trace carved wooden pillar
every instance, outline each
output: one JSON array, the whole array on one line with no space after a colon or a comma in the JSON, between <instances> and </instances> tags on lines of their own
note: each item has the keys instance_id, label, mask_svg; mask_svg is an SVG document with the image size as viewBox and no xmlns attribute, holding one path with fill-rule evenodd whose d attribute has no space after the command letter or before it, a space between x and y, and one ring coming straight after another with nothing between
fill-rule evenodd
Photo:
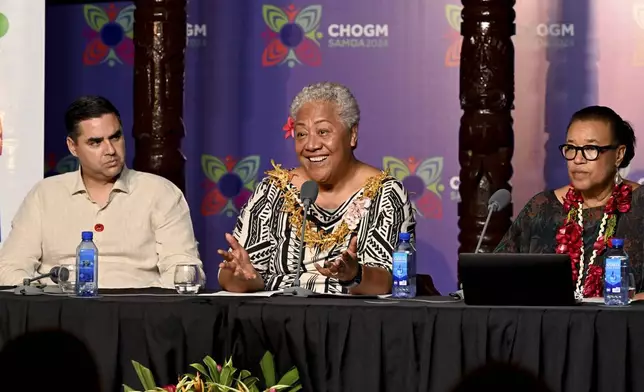
<instances>
[{"instance_id":1,"label":"carved wooden pillar","mask_svg":"<svg viewBox=\"0 0 644 392\"><path fill-rule=\"evenodd\" d=\"M134 169L156 174L166 178L185 192L185 157L181 151L181 142L185 134L183 119L184 67L186 40L186 12L187 0L136 0L134 32L135 57L134 70L134 130L135 146Z\"/></svg>"},{"instance_id":2,"label":"carved wooden pillar","mask_svg":"<svg viewBox=\"0 0 644 392\"><path fill-rule=\"evenodd\" d=\"M474 251L486 219L488 200L495 191L502 188L512 191L509 182L513 173L511 162L514 145L513 120L511 113L514 101L514 49L511 38L515 33L515 0L463 0L461 32L463 38L460 66L460 104L464 112L461 119L459 139L460 189L461 201L458 206L459 222L459 253ZM492 252L511 224L512 209L512 205L493 214L482 243L482 252Z\"/></svg>"}]
</instances>

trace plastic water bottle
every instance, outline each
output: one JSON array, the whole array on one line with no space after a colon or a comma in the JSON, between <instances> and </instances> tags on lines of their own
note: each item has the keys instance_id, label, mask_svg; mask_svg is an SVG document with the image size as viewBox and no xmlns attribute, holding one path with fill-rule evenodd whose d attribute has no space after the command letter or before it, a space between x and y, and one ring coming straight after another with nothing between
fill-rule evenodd
<instances>
[{"instance_id":1,"label":"plastic water bottle","mask_svg":"<svg viewBox=\"0 0 644 392\"><path fill-rule=\"evenodd\" d=\"M611 242L611 248L607 251L605 259L604 294L604 301L606 305L613 306L623 306L629 304L629 298L631 295L631 290L634 294L634 277L632 274L629 256L623 249L624 239L617 239L613 238Z\"/></svg>"},{"instance_id":2,"label":"plastic water bottle","mask_svg":"<svg viewBox=\"0 0 644 392\"><path fill-rule=\"evenodd\" d=\"M399 298L412 298L416 296L416 250L410 240L410 233L399 233L399 241L393 253L393 278L392 297Z\"/></svg>"},{"instance_id":3,"label":"plastic water bottle","mask_svg":"<svg viewBox=\"0 0 644 392\"><path fill-rule=\"evenodd\" d=\"M98 294L98 250L93 241L93 232L85 230L82 234L82 240L77 248L76 255L76 295L83 297L96 297Z\"/></svg>"}]
</instances>

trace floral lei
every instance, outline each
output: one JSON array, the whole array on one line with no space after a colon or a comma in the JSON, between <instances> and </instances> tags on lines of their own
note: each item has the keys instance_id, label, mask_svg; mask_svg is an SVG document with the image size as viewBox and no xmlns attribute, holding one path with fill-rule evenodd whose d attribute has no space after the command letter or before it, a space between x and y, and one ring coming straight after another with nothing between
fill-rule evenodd
<instances>
[{"instance_id":1,"label":"floral lei","mask_svg":"<svg viewBox=\"0 0 644 392\"><path fill-rule=\"evenodd\" d=\"M604 252L616 229L616 212L627 213L630 209L631 205L632 187L625 183L615 185L610 197L605 205L598 236L593 246L592 254L588 263L586 280L582 286L585 264L584 266L583 221L583 196L571 186L564 199L564 211L568 214L556 235L556 254L569 254L571 261L573 274L572 275L573 282L576 283L575 296L579 299L585 297L598 297L603 295L603 267L595 264L596 258Z\"/></svg>"},{"instance_id":2,"label":"floral lei","mask_svg":"<svg viewBox=\"0 0 644 392\"><path fill-rule=\"evenodd\" d=\"M356 230L361 218L367 214L373 200L380 191L383 180L388 177L388 173L383 171L379 174L369 178L364 186L362 195L358 197L349 205L341 223L336 228L333 232L329 233L319 230L308 220L305 230L305 235L304 239L308 247L312 248L318 245L322 251L328 250L341 243L346 239L346 236ZM293 175L290 171L282 168L271 161L274 168L266 173L271 179L275 185L282 189L284 202L283 206L283 210L289 214L289 223L293 227L302 229L303 211L297 195L297 191L294 187L290 186Z\"/></svg>"}]
</instances>

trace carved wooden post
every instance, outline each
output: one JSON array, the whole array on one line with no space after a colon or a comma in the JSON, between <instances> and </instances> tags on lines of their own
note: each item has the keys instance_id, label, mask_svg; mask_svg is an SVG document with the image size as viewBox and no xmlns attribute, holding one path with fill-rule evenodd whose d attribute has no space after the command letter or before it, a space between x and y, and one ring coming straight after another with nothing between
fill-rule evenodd
<instances>
[{"instance_id":1,"label":"carved wooden post","mask_svg":"<svg viewBox=\"0 0 644 392\"><path fill-rule=\"evenodd\" d=\"M461 32L463 38L460 66L460 104L464 112L461 120L459 138L460 188L461 201L458 206L459 220L459 253L474 251L486 219L488 200L495 191L502 188L512 191L509 182L513 173L511 163L514 145L513 120L511 114L514 101L514 49L511 38L515 33L515 0L463 0ZM492 215L481 249L485 252L492 252L511 224L512 209L512 205Z\"/></svg>"},{"instance_id":2,"label":"carved wooden post","mask_svg":"<svg viewBox=\"0 0 644 392\"><path fill-rule=\"evenodd\" d=\"M135 146L134 169L157 174L166 178L185 192L185 157L181 151L181 142L185 134L183 121L184 65L186 42L186 0L136 0L134 32L135 57L134 70L134 130Z\"/></svg>"}]
</instances>

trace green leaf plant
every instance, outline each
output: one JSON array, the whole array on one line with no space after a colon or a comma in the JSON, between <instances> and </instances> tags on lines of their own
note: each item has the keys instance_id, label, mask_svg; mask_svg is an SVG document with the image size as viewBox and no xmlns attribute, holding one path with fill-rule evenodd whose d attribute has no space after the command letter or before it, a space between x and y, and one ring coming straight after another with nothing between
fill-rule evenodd
<instances>
[{"instance_id":1,"label":"green leaf plant","mask_svg":"<svg viewBox=\"0 0 644 392\"><path fill-rule=\"evenodd\" d=\"M133 366L142 386L143 390L136 390L124 384L124 392L149 392L153 391L160 392L275 392L295 392L302 389L299 379L299 373L296 367L293 367L278 379L275 368L273 355L267 351L262 358L260 362L265 389L260 389L259 378L254 376L247 370L239 370L233 366L231 357L222 365L218 364L209 355L203 359L203 363L194 363L190 365L197 372L185 374L179 377L179 382L175 385L169 385L162 387L158 387L150 370L138 362L132 361Z\"/></svg>"}]
</instances>

